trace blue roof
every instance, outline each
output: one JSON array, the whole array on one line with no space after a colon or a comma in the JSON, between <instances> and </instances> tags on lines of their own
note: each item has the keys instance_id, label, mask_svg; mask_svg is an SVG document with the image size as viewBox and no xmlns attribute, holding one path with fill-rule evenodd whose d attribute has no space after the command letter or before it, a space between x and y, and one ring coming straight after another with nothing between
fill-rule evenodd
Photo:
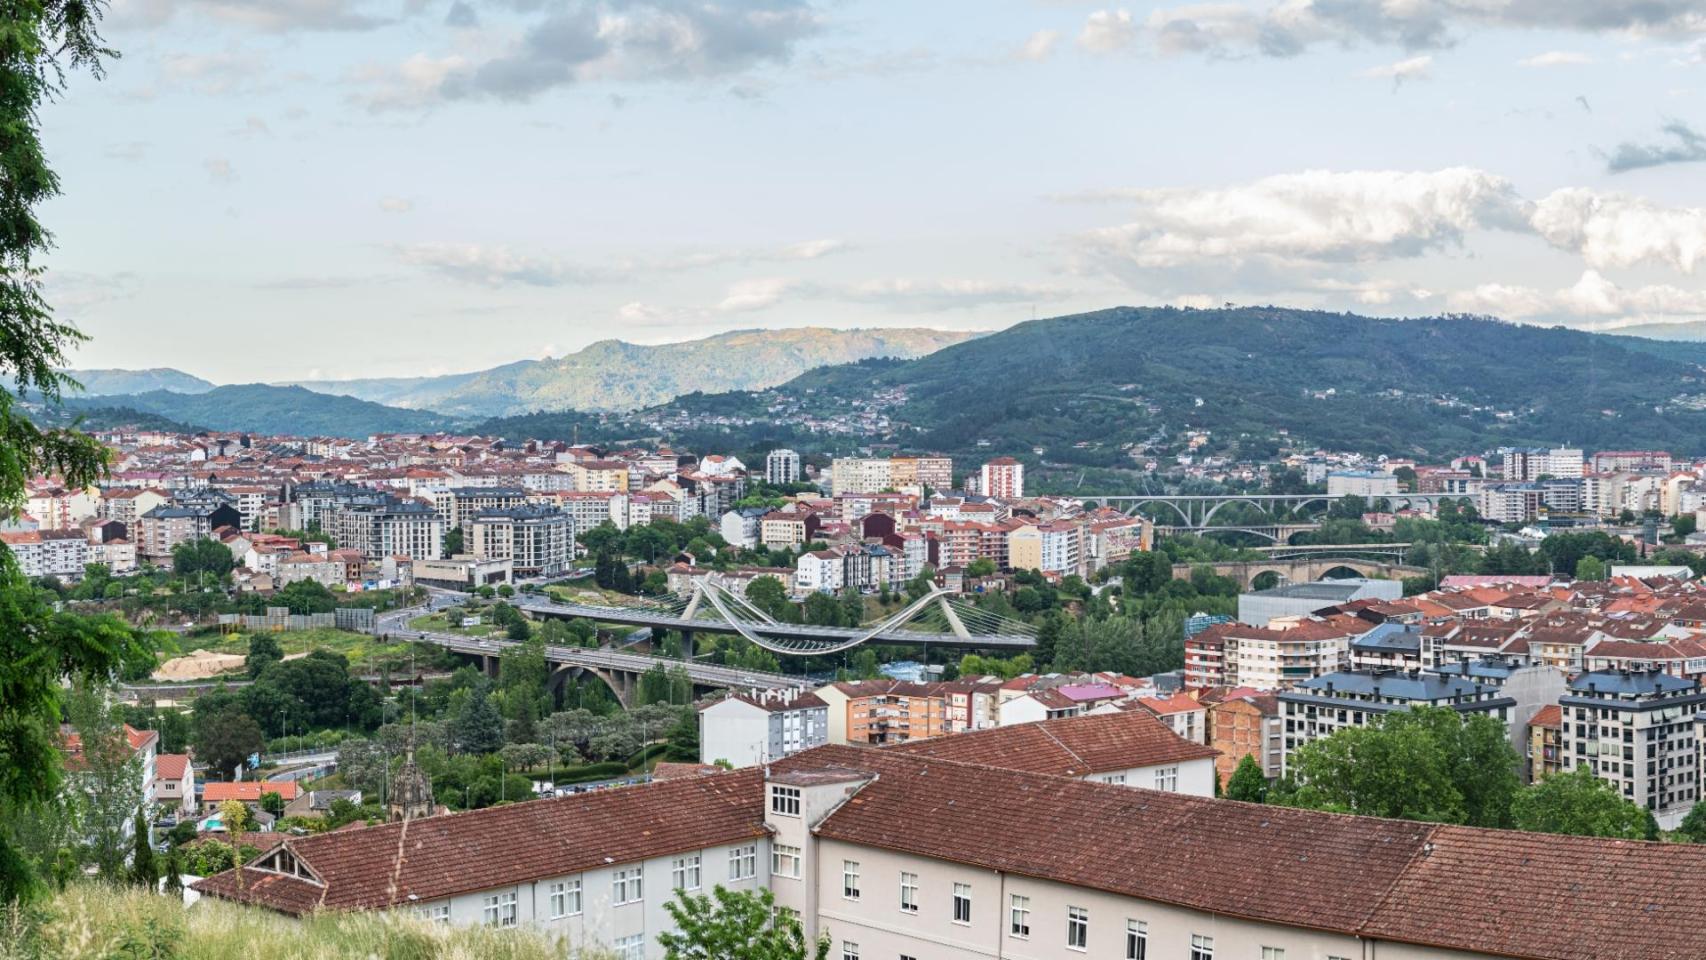
<instances>
[{"instance_id":1,"label":"blue roof","mask_svg":"<svg viewBox=\"0 0 1706 960\"><path fill-rule=\"evenodd\" d=\"M1518 668L1515 664L1501 660L1478 659L1469 661L1441 664L1435 668L1435 672L1447 676L1458 675L1467 677L1502 681L1508 679Z\"/></svg>"},{"instance_id":2,"label":"blue roof","mask_svg":"<svg viewBox=\"0 0 1706 960\"><path fill-rule=\"evenodd\" d=\"M1352 649L1365 650L1410 652L1419 654L1422 634L1422 627L1394 622L1386 622L1352 640Z\"/></svg>"},{"instance_id":3,"label":"blue roof","mask_svg":"<svg viewBox=\"0 0 1706 960\"><path fill-rule=\"evenodd\" d=\"M1596 671L1581 674L1570 681L1570 691L1579 693L1624 694L1632 695L1672 693L1693 690L1698 685L1694 682L1659 672Z\"/></svg>"},{"instance_id":4,"label":"blue roof","mask_svg":"<svg viewBox=\"0 0 1706 960\"><path fill-rule=\"evenodd\" d=\"M1331 696L1342 694L1416 701L1435 701L1474 696L1478 685L1467 680L1424 673L1415 674L1394 672L1353 671L1327 674L1298 684L1299 690L1318 695Z\"/></svg>"}]
</instances>

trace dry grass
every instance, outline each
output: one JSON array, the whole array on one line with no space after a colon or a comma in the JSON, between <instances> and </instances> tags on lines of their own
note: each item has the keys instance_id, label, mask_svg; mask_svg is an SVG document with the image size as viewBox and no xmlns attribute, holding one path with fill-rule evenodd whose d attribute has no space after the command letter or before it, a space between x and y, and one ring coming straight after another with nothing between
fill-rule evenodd
<instances>
[{"instance_id":1,"label":"dry grass","mask_svg":"<svg viewBox=\"0 0 1706 960\"><path fill-rule=\"evenodd\" d=\"M0 914L0 960L363 960L596 960L608 954L575 950L534 932L441 926L400 914L330 914L299 921L264 910L204 899L186 910L176 898L151 895L137 889L85 884L71 887L49 902L37 923L26 925L16 913Z\"/></svg>"}]
</instances>

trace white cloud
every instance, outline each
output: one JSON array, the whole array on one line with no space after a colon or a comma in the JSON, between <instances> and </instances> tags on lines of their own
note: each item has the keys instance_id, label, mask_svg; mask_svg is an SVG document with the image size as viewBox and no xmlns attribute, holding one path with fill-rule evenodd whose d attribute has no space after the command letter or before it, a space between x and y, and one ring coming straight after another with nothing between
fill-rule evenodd
<instances>
[{"instance_id":1,"label":"white cloud","mask_svg":"<svg viewBox=\"0 0 1706 960\"><path fill-rule=\"evenodd\" d=\"M1522 67L1537 68L1593 64L1594 60L1590 55L1578 52L1562 51L1550 51L1522 59L1517 62Z\"/></svg>"},{"instance_id":2,"label":"white cloud","mask_svg":"<svg viewBox=\"0 0 1706 960\"><path fill-rule=\"evenodd\" d=\"M358 31L374 29L392 21L392 5L372 0L114 0L111 13L114 23L124 27L158 28L177 18L193 19L206 18L269 33L297 32Z\"/></svg>"},{"instance_id":3,"label":"white cloud","mask_svg":"<svg viewBox=\"0 0 1706 960\"><path fill-rule=\"evenodd\" d=\"M1411 81L1430 79L1433 56L1424 54L1366 70L1362 74L1365 78L1378 79L1390 79L1396 87Z\"/></svg>"},{"instance_id":4,"label":"white cloud","mask_svg":"<svg viewBox=\"0 0 1706 960\"><path fill-rule=\"evenodd\" d=\"M1587 270L1572 286L1548 292L1525 286L1487 284L1453 294L1447 299L1452 309L1467 312L1488 313L1507 318L1526 319L1587 319L1597 326L1610 326L1650 320L1673 320L1683 318L1706 318L1706 291L1686 290L1670 285L1655 285L1627 289L1619 286L1595 270Z\"/></svg>"},{"instance_id":5,"label":"white cloud","mask_svg":"<svg viewBox=\"0 0 1706 960\"><path fill-rule=\"evenodd\" d=\"M414 207L413 202L407 198L386 196L380 199L378 203L379 207L383 212L392 213L406 213L412 211Z\"/></svg>"},{"instance_id":6,"label":"white cloud","mask_svg":"<svg viewBox=\"0 0 1706 960\"><path fill-rule=\"evenodd\" d=\"M864 282L821 291L823 298L886 306L893 309L935 312L995 305L1058 301L1070 295L1070 291L1055 286L965 279L926 280L900 279L884 279Z\"/></svg>"},{"instance_id":7,"label":"white cloud","mask_svg":"<svg viewBox=\"0 0 1706 960\"><path fill-rule=\"evenodd\" d=\"M1114 10L1104 10L1094 11L1089 15L1078 39L1079 46L1093 53L1104 54L1117 52L1130 46L1137 37L1137 28L1129 11L1124 9Z\"/></svg>"},{"instance_id":8,"label":"white cloud","mask_svg":"<svg viewBox=\"0 0 1706 960\"><path fill-rule=\"evenodd\" d=\"M729 264L745 264L771 262L786 262L814 260L850 249L847 241L825 238L794 243L779 247L755 248L734 248L699 250L647 261L642 264L653 269L670 270L696 269Z\"/></svg>"},{"instance_id":9,"label":"white cloud","mask_svg":"<svg viewBox=\"0 0 1706 960\"><path fill-rule=\"evenodd\" d=\"M371 65L356 71L354 80L365 89L351 98L371 110L416 109L438 102L440 89L447 79L468 69L470 61L459 55L436 57L417 52L395 67Z\"/></svg>"},{"instance_id":10,"label":"white cloud","mask_svg":"<svg viewBox=\"0 0 1706 960\"><path fill-rule=\"evenodd\" d=\"M1665 265L1688 274L1706 258L1706 208L1663 208L1645 199L1622 194L1601 194L1582 188L1566 188L1554 192L1536 203L1532 218L1533 229L1549 243L1558 248L1579 253L1588 265L1596 268L1625 267L1646 263Z\"/></svg>"},{"instance_id":11,"label":"white cloud","mask_svg":"<svg viewBox=\"0 0 1706 960\"><path fill-rule=\"evenodd\" d=\"M1037 32L1030 36L1014 55L1017 59L1034 62L1040 62L1052 56L1061 36L1059 32L1045 29Z\"/></svg>"},{"instance_id":12,"label":"white cloud","mask_svg":"<svg viewBox=\"0 0 1706 960\"><path fill-rule=\"evenodd\" d=\"M1307 261L1352 263L1412 257L1461 245L1467 232L1478 227L1522 225L1522 203L1509 181L1477 169L1454 168L1433 172L1372 171L1347 173L1320 171L1270 177L1247 184L1220 189L1142 189L1119 194L1133 206L1130 222L1096 231L1084 239L1094 252L1150 271L1215 260L1229 266L1266 258L1284 263Z\"/></svg>"},{"instance_id":13,"label":"white cloud","mask_svg":"<svg viewBox=\"0 0 1706 960\"><path fill-rule=\"evenodd\" d=\"M751 312L765 309L779 303L785 294L794 286L793 282L783 278L760 278L740 281L730 286L725 297L714 308L719 312Z\"/></svg>"},{"instance_id":14,"label":"white cloud","mask_svg":"<svg viewBox=\"0 0 1706 960\"><path fill-rule=\"evenodd\" d=\"M160 86L170 88L185 88L209 95L219 95L249 90L265 71L266 61L251 51L241 50L230 50L204 54L174 53L163 56L159 63Z\"/></svg>"},{"instance_id":15,"label":"white cloud","mask_svg":"<svg viewBox=\"0 0 1706 960\"><path fill-rule=\"evenodd\" d=\"M558 259L523 255L505 248L477 244L421 243L398 248L397 254L404 262L458 281L493 287L516 285L550 287L601 282L615 278L615 274L605 269L572 263Z\"/></svg>"},{"instance_id":16,"label":"white cloud","mask_svg":"<svg viewBox=\"0 0 1706 960\"><path fill-rule=\"evenodd\" d=\"M1261 9L1230 3L1196 4L1155 11L1145 26L1156 47L1167 53L1195 52L1228 55L1253 52L1271 56L1292 56L1316 46L1396 45L1411 50L1444 48L1456 42L1468 29L1491 28L1681 36L1706 32L1706 0L1445 0L1339 0L1330 4L1308 0L1279 0Z\"/></svg>"}]
</instances>

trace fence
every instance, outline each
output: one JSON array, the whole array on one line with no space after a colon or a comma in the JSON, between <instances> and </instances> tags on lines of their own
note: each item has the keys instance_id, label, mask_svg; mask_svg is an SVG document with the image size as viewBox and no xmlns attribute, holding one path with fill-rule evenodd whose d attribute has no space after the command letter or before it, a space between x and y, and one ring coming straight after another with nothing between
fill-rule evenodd
<instances>
[{"instance_id":1,"label":"fence","mask_svg":"<svg viewBox=\"0 0 1706 960\"><path fill-rule=\"evenodd\" d=\"M224 629L240 629L253 632L272 632L295 631L323 628L334 628L360 632L372 630L375 620L374 610L370 608L339 608L331 612L307 614L292 614L287 607L268 607L264 615L234 614L219 614L218 623Z\"/></svg>"}]
</instances>

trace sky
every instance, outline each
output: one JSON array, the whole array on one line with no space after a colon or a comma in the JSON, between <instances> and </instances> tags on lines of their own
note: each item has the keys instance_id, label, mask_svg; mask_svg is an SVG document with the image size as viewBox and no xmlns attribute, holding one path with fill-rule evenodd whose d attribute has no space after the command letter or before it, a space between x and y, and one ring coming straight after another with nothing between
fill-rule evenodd
<instances>
[{"instance_id":1,"label":"sky","mask_svg":"<svg viewBox=\"0 0 1706 960\"><path fill-rule=\"evenodd\" d=\"M220 383L441 374L566 353L607 337L652 344L748 328L921 326L975 330L1116 305L1282 304L1390 316L1471 313L1596 330L1706 321L1706 0L1294 0L1114 6L1053 0L114 0L102 34L122 55L100 80L77 73L43 115L43 137L65 193L42 210L58 244L48 259L48 298L92 339L72 357L74 367L175 367Z\"/></svg>"}]
</instances>

